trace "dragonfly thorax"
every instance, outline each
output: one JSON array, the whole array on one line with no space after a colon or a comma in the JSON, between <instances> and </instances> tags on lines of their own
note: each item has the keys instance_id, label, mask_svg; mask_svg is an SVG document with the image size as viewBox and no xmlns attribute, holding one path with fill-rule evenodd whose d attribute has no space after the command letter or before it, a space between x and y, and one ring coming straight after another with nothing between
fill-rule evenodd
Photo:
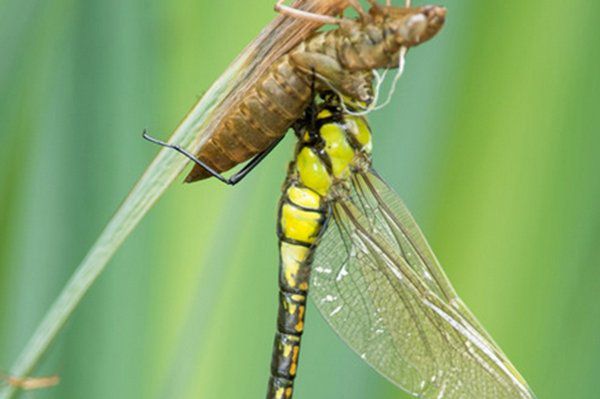
<instances>
[{"instance_id":1,"label":"dragonfly thorax","mask_svg":"<svg viewBox=\"0 0 600 399\"><path fill-rule=\"evenodd\" d=\"M336 107L325 107L318 112L312 123L306 124L302 131L298 132L300 140L297 147L295 160L292 167L294 176L301 185L316 192L323 197L328 196L333 186L348 180L354 172L366 170L370 167L372 146L371 133L366 122L362 117L344 114Z\"/></svg>"}]
</instances>

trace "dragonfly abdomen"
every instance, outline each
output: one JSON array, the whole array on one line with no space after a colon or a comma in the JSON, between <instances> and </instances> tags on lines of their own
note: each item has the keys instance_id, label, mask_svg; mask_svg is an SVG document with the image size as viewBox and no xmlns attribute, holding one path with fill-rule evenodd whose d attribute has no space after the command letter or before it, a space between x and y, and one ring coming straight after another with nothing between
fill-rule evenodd
<instances>
[{"instance_id":1,"label":"dragonfly abdomen","mask_svg":"<svg viewBox=\"0 0 600 399\"><path fill-rule=\"evenodd\" d=\"M289 181L280 202L278 225L278 232L280 243L279 309L271 368L271 376L267 395L268 399L290 399L293 391L293 381L296 375L301 336L303 332L310 273L310 261L315 243L325 223L328 214L326 204L321 196L309 188L305 187L298 181Z\"/></svg>"},{"instance_id":2,"label":"dragonfly abdomen","mask_svg":"<svg viewBox=\"0 0 600 399\"><path fill-rule=\"evenodd\" d=\"M329 110L322 110L317 117L318 127L315 131L299 132L300 142L297 147L295 160L291 165L280 203L277 229L280 243L279 309L267 399L291 399L293 392L293 382L296 375L301 338L304 328L304 321L313 253L330 215L330 196L332 188L336 183L347 179L353 166L358 159L370 159L371 137L367 125L361 122L362 119L349 116L341 120Z\"/></svg>"}]
</instances>

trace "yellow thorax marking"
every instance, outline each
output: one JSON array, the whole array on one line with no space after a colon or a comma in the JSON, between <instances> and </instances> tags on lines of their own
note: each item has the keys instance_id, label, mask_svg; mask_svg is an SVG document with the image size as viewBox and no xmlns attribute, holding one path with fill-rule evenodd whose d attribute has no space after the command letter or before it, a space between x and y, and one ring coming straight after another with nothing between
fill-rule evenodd
<instances>
[{"instance_id":1,"label":"yellow thorax marking","mask_svg":"<svg viewBox=\"0 0 600 399\"><path fill-rule=\"evenodd\" d=\"M326 109L325 109L321 111L320 111L317 117L317 119L324 119L332 116L333 115L332 112Z\"/></svg>"},{"instance_id":2,"label":"yellow thorax marking","mask_svg":"<svg viewBox=\"0 0 600 399\"><path fill-rule=\"evenodd\" d=\"M298 154L296 162L296 168L303 184L307 187L315 191L324 197L328 192L332 184L332 180L327 171L325 166L317 155L308 147L304 147Z\"/></svg>"},{"instance_id":3,"label":"yellow thorax marking","mask_svg":"<svg viewBox=\"0 0 600 399\"><path fill-rule=\"evenodd\" d=\"M331 161L333 174L337 178L346 178L350 172L348 167L354 158L355 152L351 146L347 141L343 126L337 123L327 123L322 126L320 130L320 134L325 143L325 150L329 156Z\"/></svg>"},{"instance_id":4,"label":"yellow thorax marking","mask_svg":"<svg viewBox=\"0 0 600 399\"><path fill-rule=\"evenodd\" d=\"M369 128L364 118L362 117L350 115L346 115L344 119L348 130L356 139L361 146L364 151L371 154L372 148L372 136Z\"/></svg>"}]
</instances>

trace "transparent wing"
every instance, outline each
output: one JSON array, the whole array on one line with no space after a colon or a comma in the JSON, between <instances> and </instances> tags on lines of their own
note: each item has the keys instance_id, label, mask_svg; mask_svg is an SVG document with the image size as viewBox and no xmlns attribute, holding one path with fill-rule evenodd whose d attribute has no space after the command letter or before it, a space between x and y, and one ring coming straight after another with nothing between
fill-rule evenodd
<instances>
[{"instance_id":1,"label":"transparent wing","mask_svg":"<svg viewBox=\"0 0 600 399\"><path fill-rule=\"evenodd\" d=\"M472 399L535 398L527 384L457 296L417 225L398 195L373 172L355 175L349 194L334 202L333 219L320 241L316 251L312 273L311 296L325 318L343 340L376 370L398 386L420 398L443 399Z\"/></svg>"}]
</instances>

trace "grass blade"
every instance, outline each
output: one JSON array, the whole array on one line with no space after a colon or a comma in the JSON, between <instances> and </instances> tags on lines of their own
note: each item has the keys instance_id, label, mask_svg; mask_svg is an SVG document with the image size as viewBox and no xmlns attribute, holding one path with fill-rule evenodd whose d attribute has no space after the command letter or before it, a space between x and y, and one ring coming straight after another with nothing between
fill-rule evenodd
<instances>
[{"instance_id":1,"label":"grass blade","mask_svg":"<svg viewBox=\"0 0 600 399\"><path fill-rule=\"evenodd\" d=\"M25 378L33 371L90 287L105 268L110 259L152 206L186 166L187 159L167 148L163 148L152 162L111 219L50 308L10 370L10 376L17 378ZM279 56L288 50L320 25L282 17L278 17L244 50L198 102L175 130L169 141L196 152L229 109L240 99L251 84ZM345 8L347 0L300 0L295 4L315 13L336 14ZM9 399L16 393L17 387L7 385L0 392L0 399Z\"/></svg>"},{"instance_id":2,"label":"grass blade","mask_svg":"<svg viewBox=\"0 0 600 399\"><path fill-rule=\"evenodd\" d=\"M89 288L104 269L109 260L155 202L179 174L186 165L187 160L173 151L164 148L159 153L117 211L79 266L47 313L11 370L11 375L21 377L29 375L41 358ZM215 84L211 90L203 97L174 132L171 141L187 143L196 135L225 88L232 74L237 68L234 64ZM15 387L7 386L0 393L0 398L5 399L12 397L15 391Z\"/></svg>"}]
</instances>

